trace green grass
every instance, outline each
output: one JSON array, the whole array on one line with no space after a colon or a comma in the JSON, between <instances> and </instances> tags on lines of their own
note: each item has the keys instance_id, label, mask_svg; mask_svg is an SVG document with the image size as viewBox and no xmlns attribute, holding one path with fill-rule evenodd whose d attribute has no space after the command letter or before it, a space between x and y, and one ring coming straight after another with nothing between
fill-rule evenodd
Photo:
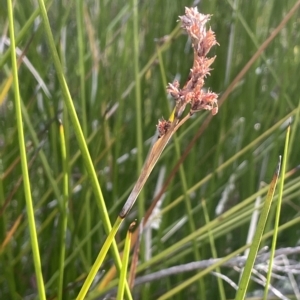
<instances>
[{"instance_id":1,"label":"green grass","mask_svg":"<svg viewBox=\"0 0 300 300\"><path fill-rule=\"evenodd\" d=\"M117 217L137 179L152 143L156 140L156 123L161 117L168 118L174 106L173 100L166 95L166 84L177 78L183 86L193 62L193 51L187 37L179 27L178 16L184 14L184 7L192 4L184 1L56 1L36 2L7 0L0 11L1 40L0 57L0 293L2 299L76 299L87 277L92 282L97 270L94 264ZM251 220L255 215L255 204L260 197L259 210L263 207L279 156L285 161L285 184L280 194L276 188L264 230L252 229L251 234L260 233L257 251L264 246L276 249L298 246L299 222L299 144L300 62L299 1L214 1L202 0L198 7L200 12L213 15L209 24L215 32L219 46L213 48L209 56L217 56L204 86L219 94L219 113L215 116L202 112L195 115L180 128L167 146L149 178L137 202L117 232L110 251L101 257L103 261L92 287L88 287L87 299L103 297L111 290L114 298L124 290L125 298L142 299L232 299L239 296L231 285L210 272L220 273L238 285L241 275L231 267L222 267L223 261L192 271L184 270L188 263L216 258L230 259L245 253ZM160 190L164 188L158 229L145 229L139 247L136 283L145 276L182 264L182 271L138 285L129 291L130 282L126 282L126 269L120 267L129 224L136 219L140 224ZM289 299L295 299L297 290L281 288L289 285L292 279L284 272L285 279L271 278L271 284ZM264 295L264 288L251 278L245 296ZM284 153L287 127L291 123L290 145ZM13 58L7 40L18 48L18 56ZM130 252L128 269L137 257ZM299 254L294 254L287 259L299 260ZM276 210L277 201L281 202L281 211ZM298 9L288 14L297 2ZM138 237L133 232L131 244ZM161 37L170 36L163 44ZM165 169L163 180L158 175Z\"/></svg>"}]
</instances>

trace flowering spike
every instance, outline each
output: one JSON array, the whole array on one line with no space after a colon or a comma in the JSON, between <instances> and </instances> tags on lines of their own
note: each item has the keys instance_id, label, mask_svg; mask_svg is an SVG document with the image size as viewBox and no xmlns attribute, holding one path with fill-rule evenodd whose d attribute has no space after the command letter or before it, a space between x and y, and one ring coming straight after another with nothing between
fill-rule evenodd
<instances>
[{"instance_id":1,"label":"flowering spike","mask_svg":"<svg viewBox=\"0 0 300 300\"><path fill-rule=\"evenodd\" d=\"M194 51L194 62L187 81L183 88L181 90L177 80L173 84L169 83L167 87L167 92L173 97L176 102L175 113L175 117L180 118L184 111L187 104L190 104L190 113L192 114L201 110L211 110L214 116L218 111L217 98L217 94L209 92L206 93L202 90L206 76L210 75L211 70L210 65L214 62L215 57L210 58L206 57L212 46L218 45L214 32L210 29L206 31L206 24L210 19L211 15L205 15L198 12L197 8L188 8L186 7L184 16L179 17L183 28L191 38Z\"/></svg>"}]
</instances>

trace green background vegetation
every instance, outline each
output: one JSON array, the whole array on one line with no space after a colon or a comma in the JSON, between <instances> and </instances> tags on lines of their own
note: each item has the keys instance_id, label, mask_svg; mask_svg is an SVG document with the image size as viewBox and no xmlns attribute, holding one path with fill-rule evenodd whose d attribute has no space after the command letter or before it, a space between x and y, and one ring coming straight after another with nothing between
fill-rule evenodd
<instances>
[{"instance_id":1,"label":"green background vegetation","mask_svg":"<svg viewBox=\"0 0 300 300\"><path fill-rule=\"evenodd\" d=\"M224 257L245 245L255 201L259 195L264 199L279 158L283 153L287 125L291 121L291 136L280 223L277 248L298 246L299 240L299 166L300 34L300 12L299 8L243 75L231 86L236 77L297 2L293 0L240 1L202 0L198 7L200 12L213 15L209 24L215 32L219 46L213 48L208 56L217 56L205 86L222 96L225 91L230 92L209 124L205 126L210 113L202 112L197 114L180 129L167 147L146 184L136 204L115 237L121 252L129 224L135 219L141 221L156 194L170 175L174 176L168 185L161 205L162 211L161 222L157 230L152 230L152 236L142 238L137 277L177 265L217 257ZM134 1L64 1L48 0L46 4L52 32L65 77L99 181L111 223L115 220L137 178L155 136L157 120L163 116L167 119L175 103L166 94L166 84L177 78L183 87L192 66L193 52L186 35L179 29L178 16L183 15L185 6L192 6L192 2L168 0L138 1L138 16L133 14ZM65 244L65 267L62 288L62 299L74 299L106 238L105 226L85 166L72 121L63 100L65 96L59 82L41 17L31 19L38 6L36 1L24 0L14 2L14 22L17 47L27 60L21 63L18 70L19 83L30 185L45 289L49 299L57 298L61 260L61 246ZM1 37L0 72L1 101L0 112L0 241L0 297L4 299L33 299L38 298L23 183L13 89L11 83L12 67L9 49L8 7L5 1L1 1L0 20ZM174 295L171 299L229 299L235 297L235 290L226 282L220 283L214 275L207 274ZM155 299L201 272L197 270L169 276L150 283L137 286L132 293L134 299ZM58 119L62 119L66 143L67 166L64 171ZM68 214L63 207L63 173L69 175ZM99 279L110 269L114 262L110 251L99 273ZM239 274L231 268L221 268L221 272L238 284ZM275 205L271 210L265 230L266 234L274 228ZM216 209L225 195L227 200L221 212L228 212L221 216L216 215ZM173 169L189 148L177 172ZM272 234L261 243L270 247ZM252 283L249 290L255 291L263 287ZM285 280L274 280L275 285L284 284ZM110 280L111 287L115 287L118 282ZM65 240L63 236L66 219L67 225ZM134 19L138 25L134 31ZM292 290L285 290L291 296Z\"/></svg>"}]
</instances>

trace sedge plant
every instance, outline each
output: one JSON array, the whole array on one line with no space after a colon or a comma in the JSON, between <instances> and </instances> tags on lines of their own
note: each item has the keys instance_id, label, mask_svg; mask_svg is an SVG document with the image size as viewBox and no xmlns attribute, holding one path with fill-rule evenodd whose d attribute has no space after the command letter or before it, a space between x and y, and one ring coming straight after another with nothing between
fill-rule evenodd
<instances>
[{"instance_id":1,"label":"sedge plant","mask_svg":"<svg viewBox=\"0 0 300 300\"><path fill-rule=\"evenodd\" d=\"M204 89L205 78L210 74L211 66L216 57L206 57L213 46L218 44L215 37L215 33L210 29L206 30L206 24L210 19L210 15L206 15L199 13L196 7L194 8L186 8L185 15L179 17L183 28L191 39L194 52L194 61L188 78L182 89L177 81L168 84L167 91L175 101L175 106L173 112L168 120L162 119L157 123L158 135L158 139L150 151L142 169L139 177L122 209L97 258L87 278L82 287L77 299L83 299L94 279L101 265L119 227L130 211L138 197L150 174L166 146L173 135L179 128L197 112L205 110L211 111L212 115L217 114L218 110L217 97L219 96L215 93ZM186 106L189 106L189 110L186 114Z\"/></svg>"},{"instance_id":2,"label":"sedge plant","mask_svg":"<svg viewBox=\"0 0 300 300\"><path fill-rule=\"evenodd\" d=\"M298 203L299 193L298 142L299 106L297 78L299 62L299 37L296 14L299 9L300 1L241 3L230 1L201 1L201 12L213 12L218 40L222 47L214 48L218 58L213 65L216 71L213 78L205 78L200 69L201 57L206 63L211 59L202 54L195 20L197 13L191 8L175 28L174 23L183 3L167 1L141 2L134 0L124 4L120 1L88 2L81 0L70 5L65 2L39 0L36 7L30 1L12 2L2 11L0 114L0 150L1 253L2 262L1 293L9 298L28 297L67 299L95 299L110 292L120 298L131 299L141 291L142 299L167 299L191 295L203 299L233 298L238 289L237 299L243 299L253 291L265 289L265 298L269 298L282 279L272 276L278 269L279 255L293 251L293 262L299 252L297 232L299 221ZM159 137L154 136L150 152L143 166L143 149L147 146L148 126L154 127L154 121L171 110L163 102L168 75L179 79L183 70L187 71L192 55L181 55L189 50L192 43L194 52L194 61L189 78L180 85L176 81L168 85L168 91L175 102L173 113L168 119L161 119L157 125ZM286 186L273 199L267 195L275 161L282 152L285 128L290 121L292 126L289 152L283 153L280 182ZM138 210L139 228L119 244L127 225L135 215ZM151 183L147 177L158 168L158 159L169 173L164 180L152 175ZM155 233L149 238L144 232L152 225L153 216L161 222ZM200 85L212 87L214 91L221 91L220 99L207 99L208 92ZM248 229L248 222L255 214L264 218L262 226L255 225ZM190 37L185 49L179 36L181 23ZM253 284L261 267L268 276L259 285ZM195 114L192 108L198 99L199 110L211 110L210 114ZM138 181L132 182L136 172L132 166L131 158L137 161ZM144 214L145 202L155 189L153 200ZM245 232L258 233L257 238L245 241ZM104 244L92 270L92 265L104 240L109 235L110 239ZM272 254L260 254L272 241ZM252 255L248 257L240 253L253 246ZM133 105L132 91L136 87L136 101L142 105ZM165 51L174 43L182 44L174 51ZM127 68L133 52L135 68ZM164 203L158 213L153 211L158 202ZM237 281L243 269L247 280ZM217 211L226 193L226 202L221 210ZM129 213L138 197L138 209ZM85 288L77 295L88 273ZM58 131L57 118L63 121ZM151 184L156 178L157 185L154 190ZM129 256L129 242L134 252ZM129 20L135 21L133 31ZM218 107L222 112L215 118ZM231 279L236 286L227 285ZM143 194L145 183L149 189ZM171 33L159 39L166 31ZM253 205L259 197L261 203ZM207 126L213 135L206 133ZM136 118L137 128L132 127ZM128 76L123 76L126 68Z\"/></svg>"}]
</instances>

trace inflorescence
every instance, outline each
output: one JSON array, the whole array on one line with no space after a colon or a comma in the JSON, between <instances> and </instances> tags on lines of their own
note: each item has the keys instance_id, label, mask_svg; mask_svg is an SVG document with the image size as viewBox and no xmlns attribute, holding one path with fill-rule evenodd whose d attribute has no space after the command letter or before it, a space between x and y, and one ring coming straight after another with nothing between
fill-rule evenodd
<instances>
[{"instance_id":1,"label":"inflorescence","mask_svg":"<svg viewBox=\"0 0 300 300\"><path fill-rule=\"evenodd\" d=\"M206 15L199 13L196 7L194 8L185 8L185 15L179 17L182 24L182 27L187 33L191 39L194 52L194 62L187 81L183 88L181 89L178 80L168 84L167 91L174 99L176 103L174 115L174 121L178 123L188 103L190 107L189 115L202 110L210 110L214 116L218 111L217 94L203 89L205 79L211 69L210 66L214 61L216 56L211 58L207 57L208 52L210 51L211 47L218 44L215 37L215 33L210 28L206 31L206 24L210 19L210 15ZM172 121L161 119L157 125L160 136L164 135L171 126Z\"/></svg>"}]
</instances>

